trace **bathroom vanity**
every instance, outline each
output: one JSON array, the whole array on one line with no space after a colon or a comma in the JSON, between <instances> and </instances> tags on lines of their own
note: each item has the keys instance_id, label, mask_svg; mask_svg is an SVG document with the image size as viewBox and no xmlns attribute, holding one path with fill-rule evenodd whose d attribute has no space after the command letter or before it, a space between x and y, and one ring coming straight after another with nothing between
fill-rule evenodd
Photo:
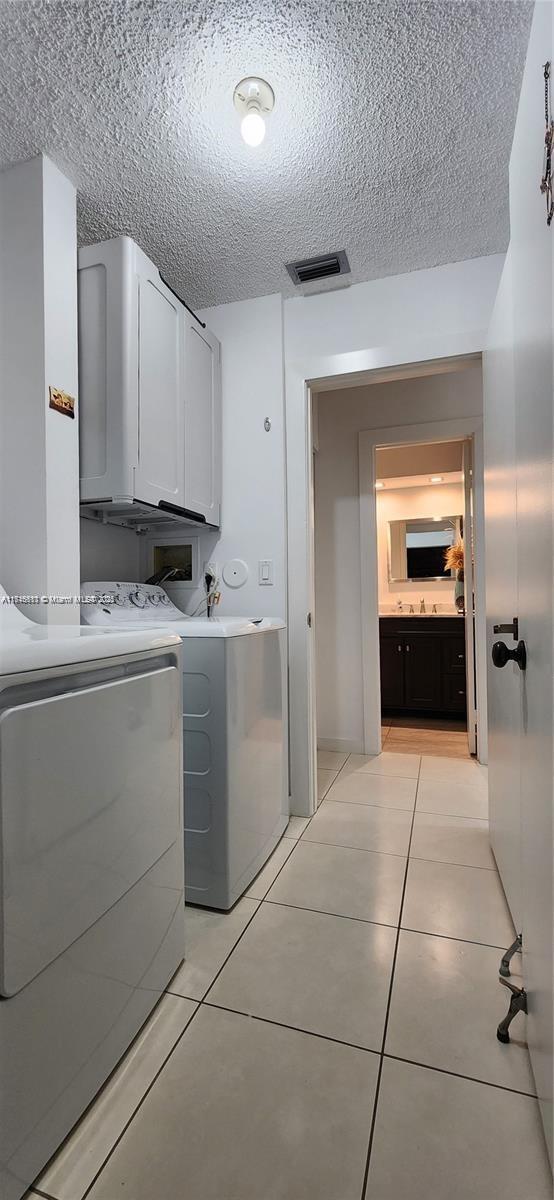
<instances>
[{"instance_id":1,"label":"bathroom vanity","mask_svg":"<svg viewBox=\"0 0 554 1200\"><path fill-rule=\"evenodd\" d=\"M463 615L430 615L392 614L380 617L381 702L383 711L408 712L424 711L448 715L465 715L466 707L465 622Z\"/></svg>"}]
</instances>

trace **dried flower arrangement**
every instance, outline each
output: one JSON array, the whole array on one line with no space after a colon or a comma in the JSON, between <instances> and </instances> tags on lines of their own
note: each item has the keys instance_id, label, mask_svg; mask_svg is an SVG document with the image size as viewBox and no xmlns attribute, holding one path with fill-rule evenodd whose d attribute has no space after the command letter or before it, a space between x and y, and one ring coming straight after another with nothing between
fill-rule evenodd
<instances>
[{"instance_id":1,"label":"dried flower arrangement","mask_svg":"<svg viewBox=\"0 0 554 1200\"><path fill-rule=\"evenodd\" d=\"M460 540L447 549L445 553L445 566L447 570L458 572L462 572L463 579L464 559L464 551L463 542Z\"/></svg>"}]
</instances>

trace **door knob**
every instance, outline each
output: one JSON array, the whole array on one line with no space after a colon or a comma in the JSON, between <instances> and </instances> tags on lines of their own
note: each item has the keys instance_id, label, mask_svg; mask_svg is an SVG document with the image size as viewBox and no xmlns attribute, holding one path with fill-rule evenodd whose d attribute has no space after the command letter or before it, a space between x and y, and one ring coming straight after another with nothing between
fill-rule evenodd
<instances>
[{"instance_id":1,"label":"door knob","mask_svg":"<svg viewBox=\"0 0 554 1200\"><path fill-rule=\"evenodd\" d=\"M492 660L494 665L498 668L502 668L510 661L516 662L520 669L525 672L526 666L526 649L524 641L519 641L516 649L509 649L502 641L496 641L492 648Z\"/></svg>"}]
</instances>

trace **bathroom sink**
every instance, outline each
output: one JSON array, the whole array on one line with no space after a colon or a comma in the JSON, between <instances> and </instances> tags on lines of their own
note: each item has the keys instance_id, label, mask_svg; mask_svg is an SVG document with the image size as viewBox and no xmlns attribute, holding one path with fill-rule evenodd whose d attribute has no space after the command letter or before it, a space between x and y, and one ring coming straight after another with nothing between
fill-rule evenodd
<instances>
[{"instance_id":1,"label":"bathroom sink","mask_svg":"<svg viewBox=\"0 0 554 1200\"><path fill-rule=\"evenodd\" d=\"M464 614L457 612L426 612L422 613L418 611L413 612L403 611L401 612L395 611L393 612L380 612L378 616L383 618L412 617L426 617L433 618L456 617L463 618Z\"/></svg>"}]
</instances>

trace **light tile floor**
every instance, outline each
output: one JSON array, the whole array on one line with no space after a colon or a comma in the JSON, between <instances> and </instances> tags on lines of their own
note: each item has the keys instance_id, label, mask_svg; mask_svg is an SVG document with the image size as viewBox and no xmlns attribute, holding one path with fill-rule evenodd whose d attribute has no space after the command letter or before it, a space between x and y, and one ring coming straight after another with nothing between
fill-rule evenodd
<instances>
[{"instance_id":1,"label":"light tile floor","mask_svg":"<svg viewBox=\"0 0 554 1200\"><path fill-rule=\"evenodd\" d=\"M486 1200L501 1187L503 1200L550 1200L552 1193L526 1045L524 1018L517 1017L510 1046L498 1044L494 1029L506 1010L506 998L498 983L499 950L511 943L513 932L486 834L486 772L473 763L384 752L377 760L355 755L340 763L324 756L321 770L333 777L314 819L294 818L273 856L230 915L187 908L187 961L169 984L168 992L104 1091L35 1185L38 1194L61 1200L226 1200L433 1200Z\"/></svg>"}]
</instances>

